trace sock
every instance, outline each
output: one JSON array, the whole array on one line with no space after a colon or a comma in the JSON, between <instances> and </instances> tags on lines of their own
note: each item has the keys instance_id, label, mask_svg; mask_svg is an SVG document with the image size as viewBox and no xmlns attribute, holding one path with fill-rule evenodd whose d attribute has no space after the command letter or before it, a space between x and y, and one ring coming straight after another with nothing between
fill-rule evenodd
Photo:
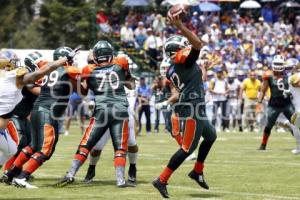
<instances>
[{"instance_id":1,"label":"sock","mask_svg":"<svg viewBox=\"0 0 300 200\"><path fill-rule=\"evenodd\" d=\"M5 171L11 168L17 157L16 156L12 156L5 164L3 168L3 171Z\"/></svg>"},{"instance_id":2,"label":"sock","mask_svg":"<svg viewBox=\"0 0 300 200\"><path fill-rule=\"evenodd\" d=\"M262 141L262 145L267 145L268 140L269 136L269 134L264 133L263 136Z\"/></svg>"},{"instance_id":3,"label":"sock","mask_svg":"<svg viewBox=\"0 0 300 200\"><path fill-rule=\"evenodd\" d=\"M71 166L71 167L68 172L67 175L69 177L75 177L76 174L79 169L83 163L79 160L73 160Z\"/></svg>"},{"instance_id":4,"label":"sock","mask_svg":"<svg viewBox=\"0 0 300 200\"><path fill-rule=\"evenodd\" d=\"M115 169L117 184L118 185L126 184L125 183L125 167L123 166L116 166Z\"/></svg>"},{"instance_id":5,"label":"sock","mask_svg":"<svg viewBox=\"0 0 300 200\"><path fill-rule=\"evenodd\" d=\"M26 164L24 167L23 171L28 172L30 174L31 174L35 171L41 166L43 162L39 162L35 159L31 158Z\"/></svg>"},{"instance_id":6,"label":"sock","mask_svg":"<svg viewBox=\"0 0 300 200\"><path fill-rule=\"evenodd\" d=\"M171 176L173 172L173 170L172 170L167 167L165 167L165 168L160 175L159 178L161 182L166 184Z\"/></svg>"},{"instance_id":7,"label":"sock","mask_svg":"<svg viewBox=\"0 0 300 200\"><path fill-rule=\"evenodd\" d=\"M89 159L90 163L88 164L95 166L96 166L100 158L100 154L99 156L92 156L91 153Z\"/></svg>"},{"instance_id":8,"label":"sock","mask_svg":"<svg viewBox=\"0 0 300 200\"><path fill-rule=\"evenodd\" d=\"M194 171L199 174L201 174L203 172L204 164L201 162L197 161L194 166Z\"/></svg>"},{"instance_id":9,"label":"sock","mask_svg":"<svg viewBox=\"0 0 300 200\"><path fill-rule=\"evenodd\" d=\"M22 167L30 158L32 154L33 156L33 150L29 147L25 147L19 154L16 159L14 163L13 164L14 166L18 168L22 168ZM26 153L26 154L24 153L25 151Z\"/></svg>"},{"instance_id":10,"label":"sock","mask_svg":"<svg viewBox=\"0 0 300 200\"><path fill-rule=\"evenodd\" d=\"M126 158L124 157L115 157L114 162L114 166L117 167L122 166L120 167L125 167L126 163Z\"/></svg>"},{"instance_id":11,"label":"sock","mask_svg":"<svg viewBox=\"0 0 300 200\"><path fill-rule=\"evenodd\" d=\"M136 160L137 160L138 153L132 153L128 152L127 154L128 154L129 163L132 164L136 164Z\"/></svg>"}]
</instances>

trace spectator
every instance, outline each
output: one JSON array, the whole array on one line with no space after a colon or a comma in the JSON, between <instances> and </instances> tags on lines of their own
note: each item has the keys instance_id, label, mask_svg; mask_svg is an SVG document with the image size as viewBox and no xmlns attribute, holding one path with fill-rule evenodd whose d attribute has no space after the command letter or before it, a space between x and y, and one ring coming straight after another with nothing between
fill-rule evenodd
<instances>
[{"instance_id":1,"label":"spectator","mask_svg":"<svg viewBox=\"0 0 300 200\"><path fill-rule=\"evenodd\" d=\"M166 25L165 22L165 18L161 17L163 16L159 14L157 14L155 20L154 20L152 25L154 32L160 33L161 32L165 29Z\"/></svg>"},{"instance_id":2,"label":"spectator","mask_svg":"<svg viewBox=\"0 0 300 200\"><path fill-rule=\"evenodd\" d=\"M96 23L98 24L100 31L104 32L105 33L110 33L112 30L109 24L108 18L104 11L104 9L101 9L97 12L96 17Z\"/></svg>"},{"instance_id":3,"label":"spectator","mask_svg":"<svg viewBox=\"0 0 300 200\"><path fill-rule=\"evenodd\" d=\"M69 99L68 107L66 112L65 125L65 134L66 136L69 135L69 130L72 118L74 117L75 111L80 121L80 127L82 135L84 132L84 122L86 118L85 117L85 110L83 102L82 97L80 96L75 92L73 92Z\"/></svg>"},{"instance_id":4,"label":"spectator","mask_svg":"<svg viewBox=\"0 0 300 200\"><path fill-rule=\"evenodd\" d=\"M216 76L215 78L211 80L209 90L212 95L213 105L214 103L213 111L214 115L213 118L212 123L215 127L216 123L216 119L219 107L221 108L221 119L222 123L221 124L223 131L228 131L228 122L226 108L227 104L227 100L228 86L226 79L225 81L224 73L221 67L216 67Z\"/></svg>"},{"instance_id":5,"label":"spectator","mask_svg":"<svg viewBox=\"0 0 300 200\"><path fill-rule=\"evenodd\" d=\"M250 128L250 132L254 130L254 125L256 118L256 107L258 100L258 94L260 90L261 86L261 81L258 80L256 76L256 72L253 70L249 72L249 78L245 79L242 84L240 94L240 100L242 100L244 94L245 99L244 103L244 107L245 121L247 122L247 126Z\"/></svg>"},{"instance_id":6,"label":"spectator","mask_svg":"<svg viewBox=\"0 0 300 200\"><path fill-rule=\"evenodd\" d=\"M138 49L142 49L145 41L147 38L147 31L145 27L144 28L144 23L140 21L138 24L138 26L135 30L134 32L135 40L137 44Z\"/></svg>"},{"instance_id":7,"label":"spectator","mask_svg":"<svg viewBox=\"0 0 300 200\"><path fill-rule=\"evenodd\" d=\"M154 93L155 100L155 104L163 102L165 100L163 90L163 81L162 77L158 76L159 77L156 77L154 82L151 88L153 95ZM155 123L154 130L157 134L159 132L160 116L161 112L159 111L161 110L155 109Z\"/></svg>"},{"instance_id":8,"label":"spectator","mask_svg":"<svg viewBox=\"0 0 300 200\"><path fill-rule=\"evenodd\" d=\"M121 29L120 33L121 41L123 46L128 48L129 47L134 47L134 34L132 30L129 26L129 23L127 22L126 21L124 25Z\"/></svg>"},{"instance_id":9,"label":"spectator","mask_svg":"<svg viewBox=\"0 0 300 200\"><path fill-rule=\"evenodd\" d=\"M150 28L148 28L147 31L148 37L145 42L144 47L146 51L148 58L149 56L150 62L149 64L151 69L157 70L158 64L158 60L159 52L163 45L160 37L158 37L154 34L152 29Z\"/></svg>"},{"instance_id":10,"label":"spectator","mask_svg":"<svg viewBox=\"0 0 300 200\"><path fill-rule=\"evenodd\" d=\"M139 136L141 134L142 126L141 120L143 112L144 114L145 112L146 122L146 130L147 134L150 134L151 132L151 121L150 114L151 116L150 108L151 90L149 86L147 85L144 77L141 77L140 80L140 85L137 89L137 97L139 110L138 108L139 125L139 129L138 132Z\"/></svg>"}]
</instances>

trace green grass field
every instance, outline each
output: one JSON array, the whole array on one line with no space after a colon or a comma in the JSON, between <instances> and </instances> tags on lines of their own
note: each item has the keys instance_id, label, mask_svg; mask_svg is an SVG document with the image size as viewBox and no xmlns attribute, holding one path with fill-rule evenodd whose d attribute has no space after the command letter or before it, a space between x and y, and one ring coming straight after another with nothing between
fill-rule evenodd
<instances>
[{"instance_id":1,"label":"green grass field","mask_svg":"<svg viewBox=\"0 0 300 200\"><path fill-rule=\"evenodd\" d=\"M253 199L257 200L262 199L268 200L273 199L300 199L300 156L292 155L290 151L295 145L293 137L288 133L275 133L271 136L267 152L260 152L256 150L259 145L261 137L259 133L219 133L218 138L207 160L205 169L206 179L212 189L205 191L194 182L187 177L188 172L193 168L193 161L185 162L173 175L169 183L168 189L172 199L226 199L230 200L247 199ZM178 148L175 142L169 135L164 133L154 134L148 136L144 135L137 137L140 151L138 163L138 186L135 188L116 188L113 164L113 153L111 142L104 151L98 167L95 182L88 185L82 182L84 176L87 168L87 163L83 166L77 175L76 183L64 188L53 188L51 185L55 183L59 178L63 176L68 169L81 136L78 128L73 127L70 136L61 136L55 153L50 161L46 162L34 175L36 178L32 184L36 185L40 189L30 190L22 189L0 184L0 199L112 199L116 200L135 199L141 200L160 199L160 194L153 188L151 183L154 178L158 176L161 171L168 161L173 152Z\"/></svg>"}]
</instances>

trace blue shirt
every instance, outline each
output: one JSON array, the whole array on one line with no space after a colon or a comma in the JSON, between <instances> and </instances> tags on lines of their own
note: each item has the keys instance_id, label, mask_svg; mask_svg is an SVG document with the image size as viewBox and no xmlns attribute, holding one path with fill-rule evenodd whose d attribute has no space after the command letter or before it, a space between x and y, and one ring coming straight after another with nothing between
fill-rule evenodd
<instances>
[{"instance_id":1,"label":"blue shirt","mask_svg":"<svg viewBox=\"0 0 300 200\"><path fill-rule=\"evenodd\" d=\"M149 99L151 98L151 90L149 86L145 85L143 86L139 86L137 90L137 94L140 96L145 97Z\"/></svg>"}]
</instances>

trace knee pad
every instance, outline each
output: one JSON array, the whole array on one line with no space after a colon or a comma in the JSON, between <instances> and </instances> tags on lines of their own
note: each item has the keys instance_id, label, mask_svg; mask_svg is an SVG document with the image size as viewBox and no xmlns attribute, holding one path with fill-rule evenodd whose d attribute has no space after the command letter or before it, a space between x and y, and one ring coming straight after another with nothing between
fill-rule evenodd
<instances>
[{"instance_id":1,"label":"knee pad","mask_svg":"<svg viewBox=\"0 0 300 200\"><path fill-rule=\"evenodd\" d=\"M35 153L30 157L35 160L36 160L39 164L40 165L44 164L42 163L49 159L49 157L45 155L41 152L37 152Z\"/></svg>"},{"instance_id":2,"label":"knee pad","mask_svg":"<svg viewBox=\"0 0 300 200\"><path fill-rule=\"evenodd\" d=\"M30 146L28 146L26 147L21 150L28 158L31 157L34 151Z\"/></svg>"},{"instance_id":3,"label":"knee pad","mask_svg":"<svg viewBox=\"0 0 300 200\"><path fill-rule=\"evenodd\" d=\"M264 132L266 134L270 135L271 131L271 128L267 127L265 127Z\"/></svg>"},{"instance_id":4,"label":"knee pad","mask_svg":"<svg viewBox=\"0 0 300 200\"><path fill-rule=\"evenodd\" d=\"M132 146L128 146L128 153L137 153L138 151L138 146L136 145Z\"/></svg>"}]
</instances>

